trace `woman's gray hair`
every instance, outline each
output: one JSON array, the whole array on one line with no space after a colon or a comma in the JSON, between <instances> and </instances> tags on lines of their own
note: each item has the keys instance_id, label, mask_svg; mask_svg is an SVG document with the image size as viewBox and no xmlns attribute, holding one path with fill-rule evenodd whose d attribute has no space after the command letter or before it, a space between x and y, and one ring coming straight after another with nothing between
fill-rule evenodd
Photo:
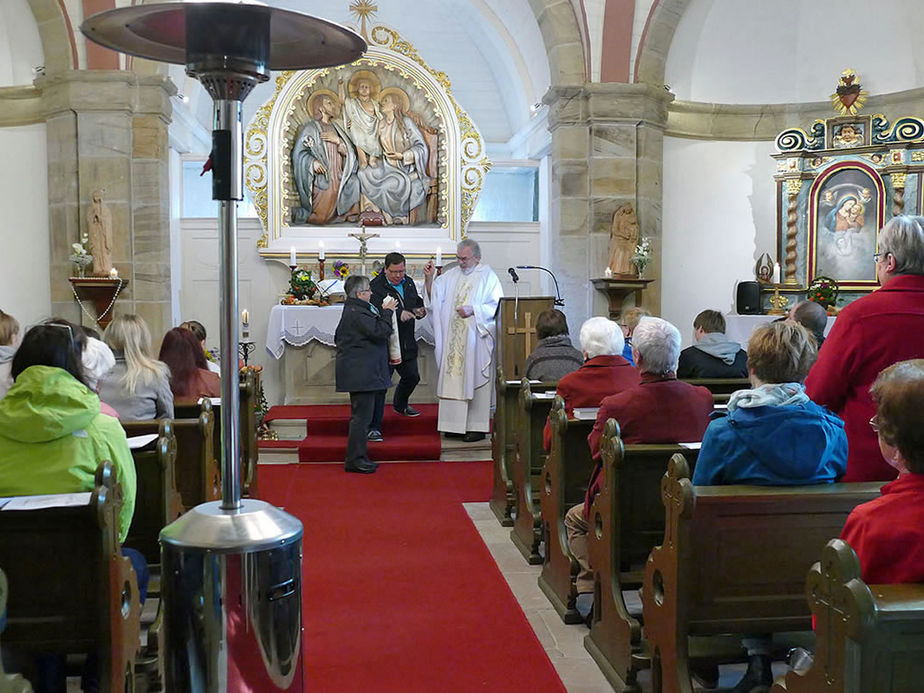
<instances>
[{"instance_id":1,"label":"woman's gray hair","mask_svg":"<svg viewBox=\"0 0 924 693\"><path fill-rule=\"evenodd\" d=\"M893 218L883 227L878 236L878 253L883 254L889 253L895 258L896 268L894 274L924 275L924 216L899 215Z\"/></svg>"},{"instance_id":2,"label":"woman's gray hair","mask_svg":"<svg viewBox=\"0 0 924 693\"><path fill-rule=\"evenodd\" d=\"M681 348L681 336L679 330L673 325L665 320L655 317L643 317L633 333L632 345L634 350L639 354L641 360L639 364L640 371L658 375L662 375L676 370Z\"/></svg>"},{"instance_id":3,"label":"woman's gray hair","mask_svg":"<svg viewBox=\"0 0 924 693\"><path fill-rule=\"evenodd\" d=\"M480 259L482 256L480 247L478 243L474 240L470 238L465 238L457 244L457 250L466 247L470 248L474 257Z\"/></svg>"},{"instance_id":4,"label":"woman's gray hair","mask_svg":"<svg viewBox=\"0 0 924 693\"><path fill-rule=\"evenodd\" d=\"M358 292L368 290L370 287L370 282L369 278L363 275L349 275L344 284L344 292L348 298L356 298L358 293Z\"/></svg>"},{"instance_id":5,"label":"woman's gray hair","mask_svg":"<svg viewBox=\"0 0 924 693\"><path fill-rule=\"evenodd\" d=\"M582 350L586 352L588 359L603 355L621 355L625 344L622 331L615 322L603 317L593 317L584 322L580 331L580 342Z\"/></svg>"}]
</instances>

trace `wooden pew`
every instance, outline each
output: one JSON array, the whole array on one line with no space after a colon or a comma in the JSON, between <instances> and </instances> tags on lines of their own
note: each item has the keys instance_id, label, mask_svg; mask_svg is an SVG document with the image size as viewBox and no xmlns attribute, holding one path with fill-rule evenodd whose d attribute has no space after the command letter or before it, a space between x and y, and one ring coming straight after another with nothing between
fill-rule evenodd
<instances>
[{"instance_id":1,"label":"wooden pew","mask_svg":"<svg viewBox=\"0 0 924 693\"><path fill-rule=\"evenodd\" d=\"M842 539L832 539L824 548L820 562L814 563L806 581L805 594L816 621L816 643L813 666L803 673L789 672L774 684L771 693L843 693L865 691L880 693L918 693L924 685L924 584L866 585L861 579L860 563L853 549Z\"/></svg>"},{"instance_id":2,"label":"wooden pew","mask_svg":"<svg viewBox=\"0 0 924 693\"><path fill-rule=\"evenodd\" d=\"M260 375L258 371L248 369L240 372L240 434L242 495L253 497L258 496L258 461L259 451L257 433L257 409L259 405L260 381Z\"/></svg>"},{"instance_id":3,"label":"wooden pew","mask_svg":"<svg viewBox=\"0 0 924 693\"><path fill-rule=\"evenodd\" d=\"M880 483L827 484L793 487L731 486L693 487L687 463L682 455L674 455L660 487L666 516L663 543L653 549L646 565L642 594L645 635L650 645L653 693L692 692L690 637L724 634L767 634L811 629L810 613L804 597L805 575L827 541L839 534L848 514L855 506L879 496Z\"/></svg>"},{"instance_id":4,"label":"wooden pew","mask_svg":"<svg viewBox=\"0 0 924 693\"><path fill-rule=\"evenodd\" d=\"M94 490L87 505L26 510L0 510L0 564L8 577L10 594L6 629L3 634L3 645L24 653L98 653L100 665L100 691L134 690L134 662L139 643L141 607L136 577L130 561L121 555L118 537L122 496L111 463L105 461L97 470Z\"/></svg>"},{"instance_id":5,"label":"wooden pew","mask_svg":"<svg viewBox=\"0 0 924 693\"><path fill-rule=\"evenodd\" d=\"M498 363L496 375L496 405L492 430L493 488L489 506L502 526L514 526L513 511L516 500L513 486L512 469L515 450L515 413L518 407L518 401L520 381L507 379L504 374L502 365Z\"/></svg>"},{"instance_id":6,"label":"wooden pew","mask_svg":"<svg viewBox=\"0 0 924 693\"><path fill-rule=\"evenodd\" d=\"M699 451L672 444L647 444L623 445L618 424L614 419L608 419L601 440L604 483L591 508L588 542L589 555L595 578L594 605L590 632L584 639L585 647L616 691L638 690L637 672L650 666L639 620L628 612L622 591L641 587L647 556L664 536L664 510L661 500L661 483L672 455L682 453L694 463Z\"/></svg>"},{"instance_id":7,"label":"wooden pew","mask_svg":"<svg viewBox=\"0 0 924 693\"><path fill-rule=\"evenodd\" d=\"M510 538L530 565L539 565L543 560L539 550L542 540L542 531L539 498L542 471L547 457L543 445L543 432L552 404L554 392L539 386L539 391L534 391L528 379L522 378L519 391L516 430L516 440L513 464L513 484L516 502L514 526L510 534Z\"/></svg>"},{"instance_id":8,"label":"wooden pew","mask_svg":"<svg viewBox=\"0 0 924 693\"><path fill-rule=\"evenodd\" d=\"M177 447L175 467L175 484L181 496L184 511L202 503L220 498L220 473L218 461L215 455L214 433L215 417L210 401L206 399L192 407L179 407L175 412L176 418L171 421ZM158 433L160 424L158 420L133 422L121 422L128 436L132 436L147 433Z\"/></svg>"},{"instance_id":9,"label":"wooden pew","mask_svg":"<svg viewBox=\"0 0 924 693\"><path fill-rule=\"evenodd\" d=\"M584 502L585 493L594 466L587 440L595 421L568 419L561 396L556 394L549 417L552 429L552 445L543 470L540 491L541 522L545 544L544 560L538 584L565 623L578 623L584 620L576 608L576 578L580 569L568 546L564 515L571 506Z\"/></svg>"},{"instance_id":10,"label":"wooden pew","mask_svg":"<svg viewBox=\"0 0 924 693\"><path fill-rule=\"evenodd\" d=\"M743 389L748 389L752 387L748 378L725 378L705 379L692 378L683 380L691 385L707 387L713 395L714 404L726 404L733 392Z\"/></svg>"},{"instance_id":11,"label":"wooden pew","mask_svg":"<svg viewBox=\"0 0 924 693\"><path fill-rule=\"evenodd\" d=\"M175 478L175 466L177 451L177 442L173 432L173 421L161 419L158 423L158 438L153 444L141 449L132 450L137 479L136 503L132 523L124 545L134 548L143 554L149 566L160 565L159 533L162 529L181 515L183 511L182 499L176 487Z\"/></svg>"}]
</instances>

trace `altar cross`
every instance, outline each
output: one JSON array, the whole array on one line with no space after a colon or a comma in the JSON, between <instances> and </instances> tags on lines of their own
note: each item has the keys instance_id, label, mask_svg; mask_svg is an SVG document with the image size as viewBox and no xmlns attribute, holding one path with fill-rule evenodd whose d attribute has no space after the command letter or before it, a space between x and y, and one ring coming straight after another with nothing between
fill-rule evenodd
<instances>
[{"instance_id":1,"label":"altar cross","mask_svg":"<svg viewBox=\"0 0 924 693\"><path fill-rule=\"evenodd\" d=\"M532 313L527 310L524 314L524 327L508 327L506 331L508 335L524 334L525 356L531 354L533 350L532 344L534 335L536 335L536 328L532 324Z\"/></svg>"},{"instance_id":2,"label":"altar cross","mask_svg":"<svg viewBox=\"0 0 924 693\"><path fill-rule=\"evenodd\" d=\"M360 253L359 251L361 270L361 274L366 276L367 240L381 236L378 234L368 234L363 225L361 233L349 233L348 235L356 239L360 242Z\"/></svg>"}]
</instances>

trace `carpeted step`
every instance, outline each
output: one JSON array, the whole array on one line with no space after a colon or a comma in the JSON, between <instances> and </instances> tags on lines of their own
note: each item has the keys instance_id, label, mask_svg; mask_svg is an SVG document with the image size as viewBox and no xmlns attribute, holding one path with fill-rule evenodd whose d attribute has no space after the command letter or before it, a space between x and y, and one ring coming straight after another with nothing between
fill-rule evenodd
<instances>
[{"instance_id":1,"label":"carpeted step","mask_svg":"<svg viewBox=\"0 0 924 693\"><path fill-rule=\"evenodd\" d=\"M441 452L441 441L439 436L432 432L427 434L392 436L386 434L383 442L368 444L368 456L375 461L420 460L439 460ZM298 443L299 462L305 463L326 462L344 462L347 440L346 435L313 435Z\"/></svg>"}]
</instances>

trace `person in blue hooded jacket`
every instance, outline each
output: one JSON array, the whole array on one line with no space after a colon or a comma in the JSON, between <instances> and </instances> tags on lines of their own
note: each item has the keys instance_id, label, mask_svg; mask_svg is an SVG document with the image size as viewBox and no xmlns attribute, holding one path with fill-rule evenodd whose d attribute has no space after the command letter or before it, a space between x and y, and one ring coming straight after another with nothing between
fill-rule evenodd
<instances>
[{"instance_id":1,"label":"person in blue hooded jacket","mask_svg":"<svg viewBox=\"0 0 924 693\"><path fill-rule=\"evenodd\" d=\"M846 472L848 446L843 421L823 407L811 401L806 394L802 383L817 356L815 342L804 327L790 320L761 325L753 333L748 344L748 368L752 389L736 391L730 398L726 415L715 413L705 433L693 476L693 485L808 485L834 482ZM748 693L754 689L767 690L773 681L770 665L770 637L756 634L741 639L749 654L748 671L731 693Z\"/></svg>"}]
</instances>

